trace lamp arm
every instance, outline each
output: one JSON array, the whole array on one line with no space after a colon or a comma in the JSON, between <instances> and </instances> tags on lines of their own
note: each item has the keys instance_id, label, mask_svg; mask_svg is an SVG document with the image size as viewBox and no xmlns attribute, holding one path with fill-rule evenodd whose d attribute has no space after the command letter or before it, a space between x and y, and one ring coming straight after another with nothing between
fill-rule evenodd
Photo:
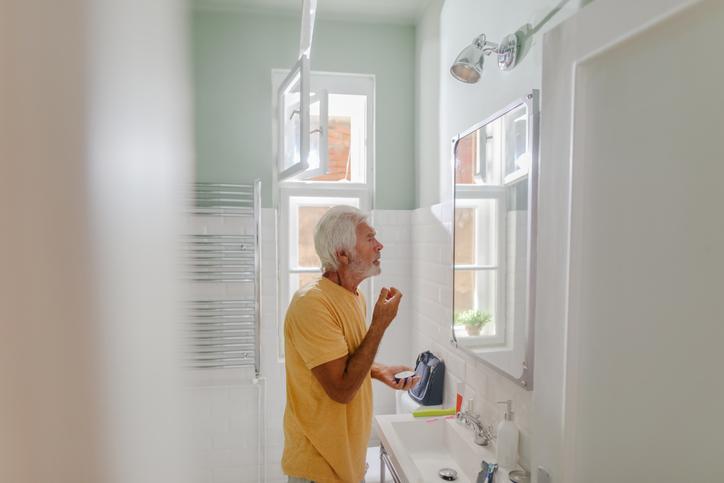
<instances>
[{"instance_id":1,"label":"lamp arm","mask_svg":"<svg viewBox=\"0 0 724 483\"><path fill-rule=\"evenodd\" d=\"M563 0L555 7L530 31L529 35L533 35L546 23L556 14L562 9L564 5L571 0Z\"/></svg>"},{"instance_id":2,"label":"lamp arm","mask_svg":"<svg viewBox=\"0 0 724 483\"><path fill-rule=\"evenodd\" d=\"M499 46L498 44L491 42L486 41L483 46L483 52L485 55L489 55L492 53L497 53Z\"/></svg>"},{"instance_id":3,"label":"lamp arm","mask_svg":"<svg viewBox=\"0 0 724 483\"><path fill-rule=\"evenodd\" d=\"M489 55L493 53L496 53L499 46L495 43L486 40L486 34L481 34L473 40L472 44L478 48L482 50L485 55Z\"/></svg>"}]
</instances>

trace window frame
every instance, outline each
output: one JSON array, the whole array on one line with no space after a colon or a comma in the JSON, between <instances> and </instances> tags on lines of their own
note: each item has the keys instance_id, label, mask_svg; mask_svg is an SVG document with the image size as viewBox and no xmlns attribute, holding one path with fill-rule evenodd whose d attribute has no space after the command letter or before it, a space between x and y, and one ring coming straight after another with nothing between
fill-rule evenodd
<instances>
[{"instance_id":1,"label":"window frame","mask_svg":"<svg viewBox=\"0 0 724 483\"><path fill-rule=\"evenodd\" d=\"M310 68L309 59L302 55L292 68L280 71L277 77L272 72L273 96L273 106L275 113L275 120L284 119L286 113L284 104L281 100L288 89L296 83L298 78L300 98L298 103L300 124L299 151L300 156L299 161L285 168L282 162L282 157L285 151L284 146L285 142L284 131L281 123L277 123L278 131L277 136L278 142L274 150L275 170L279 179L285 179L306 171L309 167L307 161L310 148L310 106L311 102L310 91Z\"/></svg>"},{"instance_id":2,"label":"window frame","mask_svg":"<svg viewBox=\"0 0 724 483\"><path fill-rule=\"evenodd\" d=\"M508 327L506 302L507 294L507 237L506 228L507 206L506 185L480 185L462 184L456 186L456 194L455 199L456 207L475 208L475 202L479 200L495 200L497 204L495 225L497 246L495 253L496 263L491 265L467 264L456 264L453 255L453 270L470 271L492 271L496 273L495 311L492 315L496 325L496 335L465 336L458 339L458 343L465 345L490 346L506 344ZM481 228L476 220L476 235L475 246L478 246L477 238L478 232ZM453 279L453 294L455 290L455 284Z\"/></svg>"},{"instance_id":3,"label":"window frame","mask_svg":"<svg viewBox=\"0 0 724 483\"><path fill-rule=\"evenodd\" d=\"M310 92L326 91L326 95L344 94L366 96L366 110L365 135L364 180L360 182L342 180L334 181L319 181L296 178L281 180L277 169L279 152L277 140L281 133L279 114L280 110L276 94L280 82L291 72L284 69L272 69L273 110L275 114L273 120L274 169L273 183L274 203L277 209L277 301L278 357L281 362L284 358L284 317L291 298L290 289L291 276L295 274L321 272L317 270L291 266L292 218L291 210L294 197L315 199L322 203L326 200L344 198L357 199L360 210L373 216L374 203L375 171L375 98L376 79L373 74L338 73L314 71L310 73ZM371 282L367 280L361 284L359 289L363 294L368 304L371 299Z\"/></svg>"}]
</instances>

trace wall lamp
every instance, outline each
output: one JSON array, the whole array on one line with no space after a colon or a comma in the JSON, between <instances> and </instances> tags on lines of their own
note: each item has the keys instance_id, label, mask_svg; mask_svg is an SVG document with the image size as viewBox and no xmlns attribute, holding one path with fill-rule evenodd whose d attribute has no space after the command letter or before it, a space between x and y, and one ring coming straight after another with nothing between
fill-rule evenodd
<instances>
[{"instance_id":1,"label":"wall lamp","mask_svg":"<svg viewBox=\"0 0 724 483\"><path fill-rule=\"evenodd\" d=\"M471 44L465 47L458 55L450 68L451 75L456 79L465 83L475 83L479 80L483 70L484 57L493 54L497 56L498 67L502 71L508 71L515 67L529 49L532 36L570 0L563 0L553 9L533 28L530 23L525 25L514 33L506 35L499 44L487 41L485 33L481 34L474 39Z\"/></svg>"},{"instance_id":2,"label":"wall lamp","mask_svg":"<svg viewBox=\"0 0 724 483\"><path fill-rule=\"evenodd\" d=\"M504 71L512 69L516 64L518 53L519 41L515 34L510 34L505 36L499 45L492 42L487 41L485 34L481 34L473 40L471 44L466 47L459 53L451 67L450 72L457 80L467 83L476 83L480 78L483 69L484 59L486 55L496 54L499 68Z\"/></svg>"}]
</instances>

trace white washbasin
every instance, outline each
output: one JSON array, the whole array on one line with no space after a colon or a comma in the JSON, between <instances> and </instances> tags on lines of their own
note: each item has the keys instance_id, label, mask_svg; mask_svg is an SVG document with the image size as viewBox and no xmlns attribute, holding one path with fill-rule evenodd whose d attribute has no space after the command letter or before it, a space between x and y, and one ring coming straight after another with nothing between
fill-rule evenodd
<instances>
[{"instance_id":1,"label":"white washbasin","mask_svg":"<svg viewBox=\"0 0 724 483\"><path fill-rule=\"evenodd\" d=\"M440 468L451 468L458 472L457 483L475 483L483 460L495 463L495 452L493 446L483 447L473 444L473 432L459 423L453 417L415 418L408 414L403 415L379 415L375 417L375 426L382 442L401 480L407 483L439 483L443 481L438 474ZM506 469L500 468L495 478L496 483L509 482Z\"/></svg>"}]
</instances>

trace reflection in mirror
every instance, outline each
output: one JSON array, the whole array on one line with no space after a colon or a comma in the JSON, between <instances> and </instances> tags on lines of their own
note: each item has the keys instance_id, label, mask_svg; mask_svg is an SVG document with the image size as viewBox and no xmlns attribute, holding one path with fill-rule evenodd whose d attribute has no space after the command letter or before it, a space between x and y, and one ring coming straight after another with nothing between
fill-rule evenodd
<instances>
[{"instance_id":1,"label":"reflection in mirror","mask_svg":"<svg viewBox=\"0 0 724 483\"><path fill-rule=\"evenodd\" d=\"M532 250L535 206L530 203L535 200L537 171L537 91L463 133L454 140L453 152L455 181L454 225L453 344L489 364L527 388L532 389L532 362L533 348L531 306L533 295L531 291L533 267Z\"/></svg>"}]
</instances>

